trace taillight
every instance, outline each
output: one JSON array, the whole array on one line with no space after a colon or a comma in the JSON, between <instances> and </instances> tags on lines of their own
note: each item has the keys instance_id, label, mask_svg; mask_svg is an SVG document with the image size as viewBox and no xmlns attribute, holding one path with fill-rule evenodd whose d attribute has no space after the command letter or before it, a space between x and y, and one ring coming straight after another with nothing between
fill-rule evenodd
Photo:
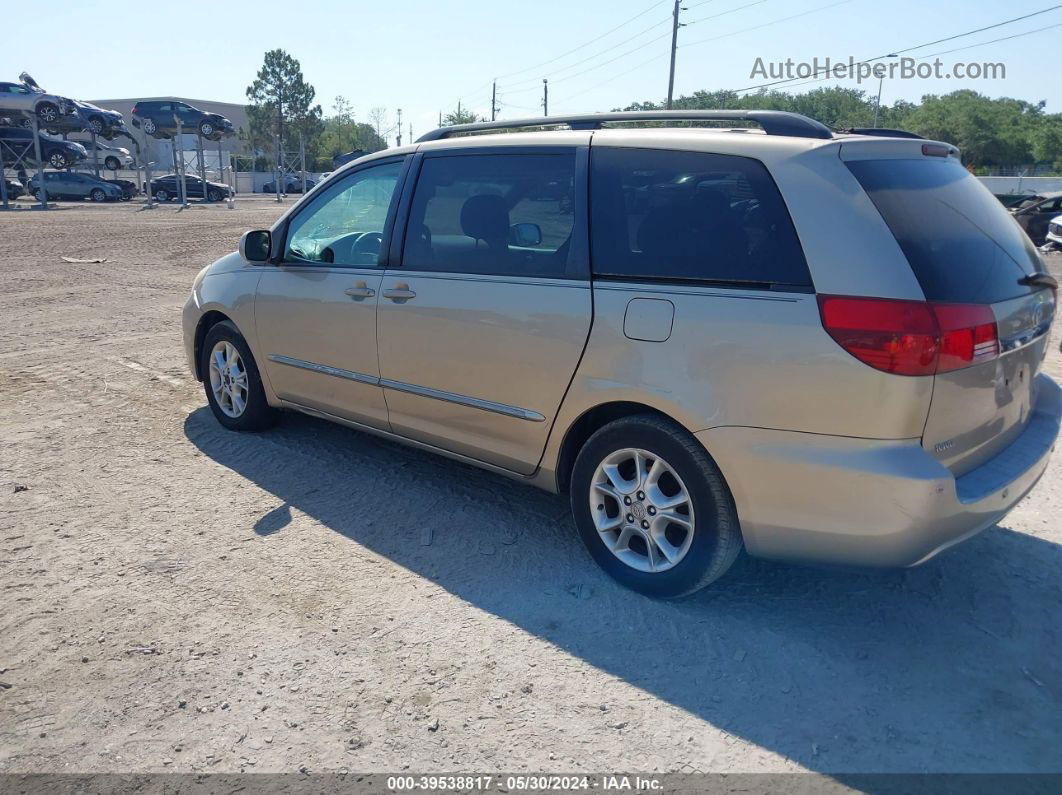
<instances>
[{"instance_id":1,"label":"taillight","mask_svg":"<svg viewBox=\"0 0 1062 795\"><path fill-rule=\"evenodd\" d=\"M819 295L818 300L823 326L833 339L850 354L871 367L898 375L919 376L951 371L994 359L999 355L998 330L991 308L983 305L950 304L903 300Z\"/></svg>"}]
</instances>

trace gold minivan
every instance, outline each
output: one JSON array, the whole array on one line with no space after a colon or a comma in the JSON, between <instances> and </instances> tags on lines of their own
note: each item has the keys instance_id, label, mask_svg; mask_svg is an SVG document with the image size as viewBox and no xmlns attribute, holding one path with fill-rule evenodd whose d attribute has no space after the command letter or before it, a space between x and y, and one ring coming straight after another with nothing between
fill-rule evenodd
<instances>
[{"instance_id":1,"label":"gold minivan","mask_svg":"<svg viewBox=\"0 0 1062 795\"><path fill-rule=\"evenodd\" d=\"M998 202L963 168L954 147L906 135L837 133L804 116L770 111L660 111L537 119L442 128L407 146L366 156L333 173L269 229L247 232L238 248L199 273L183 314L189 363L219 423L237 432L265 429L287 408L411 443L570 496L576 524L593 557L622 584L658 598L685 595L721 577L742 549L758 557L877 566L911 566L997 522L1033 487L1047 465L1062 415L1060 387L1041 372L1058 290L1028 239Z\"/></svg>"}]
</instances>

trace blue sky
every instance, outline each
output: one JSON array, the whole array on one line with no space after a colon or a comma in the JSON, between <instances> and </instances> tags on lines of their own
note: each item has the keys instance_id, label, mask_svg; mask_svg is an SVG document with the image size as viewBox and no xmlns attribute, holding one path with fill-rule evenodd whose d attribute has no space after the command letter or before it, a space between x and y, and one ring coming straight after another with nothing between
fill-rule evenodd
<instances>
[{"instance_id":1,"label":"blue sky","mask_svg":"<svg viewBox=\"0 0 1062 795\"><path fill-rule=\"evenodd\" d=\"M85 1L63 7L60 24L33 3L12 4L3 14L3 40L26 44L0 51L0 79L13 79L25 68L44 88L82 99L170 95L241 103L267 49L281 46L298 59L327 114L337 93L349 98L362 121L373 107L385 106L391 119L399 106L417 134L435 126L439 112L453 108L457 101L489 115L491 79L497 77L502 119L539 114L543 77L550 79L550 113L608 110L635 100L660 99L666 94L672 2L640 0L466 0L454 3L407 0L397 3L306 0L296 3L273 0L122 4ZM995 0L686 0L677 58L676 95L700 89L741 88L766 81L749 76L758 57L771 61L876 57L1051 7L1050 0L1001 3ZM1005 80L920 79L884 81L883 103L969 87L989 95L1048 101L1048 111L1062 112L1062 89L1050 55L1062 29L1062 7L1026 20L909 53L913 56L931 54L1033 31L1030 35L941 55L946 67L955 61L1005 63ZM178 28L169 36L181 58L164 58L166 31L177 20ZM36 59L32 44L44 37L46 58ZM798 87L798 92L838 82L832 80ZM876 79L861 86L874 95Z\"/></svg>"}]
</instances>

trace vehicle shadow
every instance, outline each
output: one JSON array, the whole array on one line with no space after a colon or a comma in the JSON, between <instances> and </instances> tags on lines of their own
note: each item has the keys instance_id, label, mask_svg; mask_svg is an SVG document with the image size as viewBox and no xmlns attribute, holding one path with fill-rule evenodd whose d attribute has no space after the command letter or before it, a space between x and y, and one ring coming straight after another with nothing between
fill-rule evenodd
<instances>
[{"instance_id":1,"label":"vehicle shadow","mask_svg":"<svg viewBox=\"0 0 1062 795\"><path fill-rule=\"evenodd\" d=\"M581 545L568 514L567 501L495 475L312 418L291 415L272 432L237 436L220 428L206 408L192 412L184 423L187 437L200 451L283 501L246 530L263 535L284 532L292 507L475 605L726 732L842 780L845 772L1062 771L1062 547L998 526L918 569L881 572L822 570L750 561L709 589L683 602L656 602L620 588L599 571ZM430 546L420 543L425 526L435 532ZM365 523L363 516L389 516L389 522Z\"/></svg>"}]
</instances>

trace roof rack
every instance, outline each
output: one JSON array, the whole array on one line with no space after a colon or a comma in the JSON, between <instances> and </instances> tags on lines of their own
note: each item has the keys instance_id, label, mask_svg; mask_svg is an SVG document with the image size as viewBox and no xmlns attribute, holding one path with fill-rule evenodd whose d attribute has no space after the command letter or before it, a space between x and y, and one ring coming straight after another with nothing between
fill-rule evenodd
<instances>
[{"instance_id":1,"label":"roof rack","mask_svg":"<svg viewBox=\"0 0 1062 795\"><path fill-rule=\"evenodd\" d=\"M851 134L856 135L918 139L925 140L923 136L904 130L885 128L856 128L855 127L837 130L842 134Z\"/></svg>"},{"instance_id":2,"label":"roof rack","mask_svg":"<svg viewBox=\"0 0 1062 795\"><path fill-rule=\"evenodd\" d=\"M808 117L794 113L770 110L653 110L649 111L615 112L545 117L464 124L438 128L420 137L417 143L448 138L467 133L509 130L525 128L566 126L573 130L597 130L607 123L665 121L745 121L758 123L766 134L807 138L828 139L833 137L831 130L824 125Z\"/></svg>"}]
</instances>

